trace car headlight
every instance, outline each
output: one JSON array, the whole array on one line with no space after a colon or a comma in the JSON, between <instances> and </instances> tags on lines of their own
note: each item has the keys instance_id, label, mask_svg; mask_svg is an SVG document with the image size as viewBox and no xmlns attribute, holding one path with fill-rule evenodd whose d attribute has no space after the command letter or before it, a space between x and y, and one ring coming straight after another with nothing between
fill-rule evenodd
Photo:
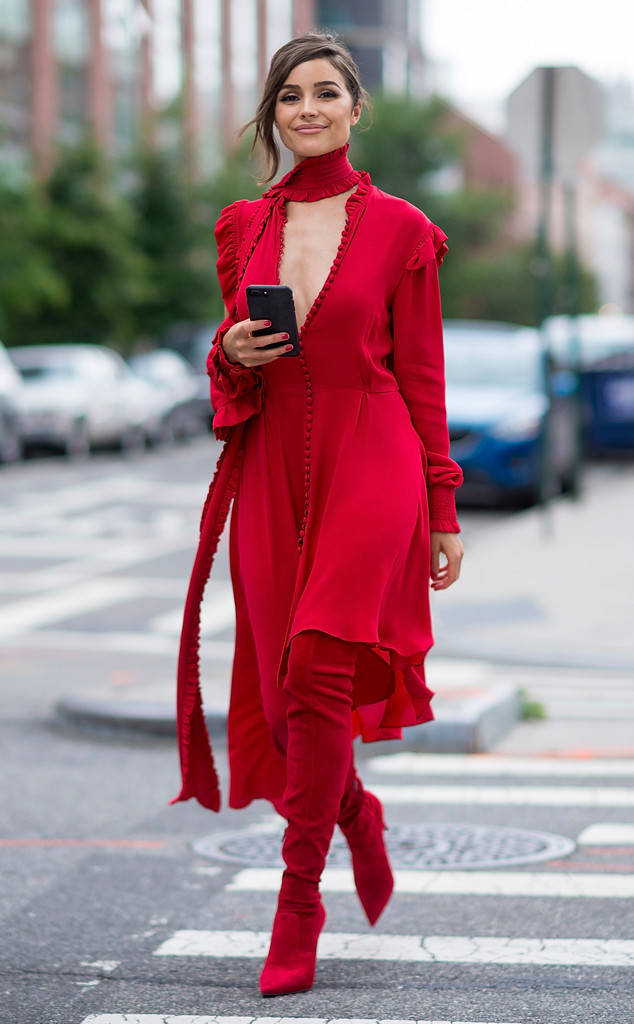
<instances>
[{"instance_id":1,"label":"car headlight","mask_svg":"<svg viewBox=\"0 0 634 1024\"><path fill-rule=\"evenodd\" d=\"M491 428L490 434L497 439L509 441L534 440L540 432L542 421L546 408L546 400L541 396L535 396L535 400L509 415L501 420Z\"/></svg>"}]
</instances>

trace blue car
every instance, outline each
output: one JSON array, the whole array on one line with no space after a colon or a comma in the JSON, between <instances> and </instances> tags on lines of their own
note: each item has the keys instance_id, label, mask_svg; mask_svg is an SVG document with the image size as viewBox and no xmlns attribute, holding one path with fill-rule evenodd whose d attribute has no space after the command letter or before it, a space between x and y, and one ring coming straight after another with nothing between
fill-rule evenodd
<instances>
[{"instance_id":1,"label":"blue car","mask_svg":"<svg viewBox=\"0 0 634 1024\"><path fill-rule=\"evenodd\" d=\"M582 406L584 447L587 452L595 455L622 452L634 453L634 315L597 315L580 315L575 322L564 316L555 316L548 319L545 324L549 347L560 365L579 369Z\"/></svg>"},{"instance_id":2,"label":"blue car","mask_svg":"<svg viewBox=\"0 0 634 1024\"><path fill-rule=\"evenodd\" d=\"M461 502L472 501L496 505L508 503L526 504L536 500L540 492L541 459L547 460L547 494L569 489L574 485L575 464L575 419L572 389L568 386L554 387L551 401L546 397L544 382L546 365L540 333L534 329L508 324L473 321L445 320L444 326L447 412L452 456L463 468L464 484L457 494Z\"/></svg>"}]
</instances>

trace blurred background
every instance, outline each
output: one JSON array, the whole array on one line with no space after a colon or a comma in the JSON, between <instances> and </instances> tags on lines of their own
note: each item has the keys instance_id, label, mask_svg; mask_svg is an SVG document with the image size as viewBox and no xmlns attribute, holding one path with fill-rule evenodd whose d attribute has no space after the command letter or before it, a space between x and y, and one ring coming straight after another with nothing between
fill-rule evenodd
<instances>
[{"instance_id":1,"label":"blurred background","mask_svg":"<svg viewBox=\"0 0 634 1024\"><path fill-rule=\"evenodd\" d=\"M200 435L211 423L203 365L222 307L215 273L212 228L221 208L238 197L257 197L258 163L248 158L251 135L238 139L238 129L253 113L272 52L292 35L318 26L339 32L351 48L374 102L374 126L366 116L352 139L351 157L379 186L420 206L448 233L452 251L442 270L442 294L449 349L448 401L455 456L465 465L464 501L544 500L561 489L579 492L583 457L634 450L634 258L634 81L627 42L632 21L628 4L609 0L597 26L592 3L516 5L433 0L341 3L269 0L6 0L0 8L0 219L0 338L10 355L1 354L0 457L5 463L43 448L75 454L113 443L129 449ZM523 353L513 378L497 361L496 347L507 353L511 334ZM78 345L106 346L109 352L79 351ZM473 357L465 365L461 347L466 344Z\"/></svg>"},{"instance_id":2,"label":"blurred background","mask_svg":"<svg viewBox=\"0 0 634 1024\"><path fill-rule=\"evenodd\" d=\"M171 707L176 643L199 509L219 448L212 435L205 361L223 309L215 272L214 223L226 203L259 195L260 164L249 156L252 134L238 138L239 127L253 115L272 52L293 35L318 27L341 33L358 63L375 111L353 131L350 159L381 188L410 200L446 231L451 248L440 272L445 331L448 414L453 457L463 466L465 482L458 495L471 570L437 605L437 654L632 670L634 649L629 626L634 435L634 84L631 4L617 0L575 2L511 4L498 0L349 0L337 3L297 0L5 0L0 6L0 483L6 508L3 588L9 609L3 632L10 642L76 653L81 647L111 651L102 684L133 693L133 655L158 657L165 701ZM226 567L220 567L206 622L211 677L222 681L224 703L232 649L233 609Z\"/></svg>"},{"instance_id":3,"label":"blurred background","mask_svg":"<svg viewBox=\"0 0 634 1024\"><path fill-rule=\"evenodd\" d=\"M260 1018L253 954L271 922L274 894L265 878L279 863L280 838L268 804L212 815L193 800L168 806L180 787L175 720L176 668L182 613L204 499L222 446L214 439L205 361L223 311L215 270L214 223L225 204L259 195L259 166L238 130L254 113L272 53L292 36L317 27L341 33L357 60L375 110L354 129L349 156L380 187L417 205L448 234L449 251L440 270L451 450L466 478L457 495L465 556L457 585L431 596L435 643L425 664L435 719L405 732L402 744L356 745L362 778L385 802L398 892L372 943L351 887L328 891L329 938L345 940L338 962L318 966L319 989L284 1007L301 1020L364 1018L612 1024L626 1020L632 957L634 708L634 543L634 6L631 0L153 0L0 0L0 827L3 1018L25 1024L144 1020L232 1022ZM204 706L227 801L226 722L234 648L235 614L226 528L204 598L200 656Z\"/></svg>"}]
</instances>

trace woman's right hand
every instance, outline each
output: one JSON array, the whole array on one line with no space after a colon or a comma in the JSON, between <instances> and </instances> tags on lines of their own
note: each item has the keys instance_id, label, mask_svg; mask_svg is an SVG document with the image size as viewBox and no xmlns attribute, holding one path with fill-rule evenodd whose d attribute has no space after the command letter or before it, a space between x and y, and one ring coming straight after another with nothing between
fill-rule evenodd
<instances>
[{"instance_id":1,"label":"woman's right hand","mask_svg":"<svg viewBox=\"0 0 634 1024\"><path fill-rule=\"evenodd\" d=\"M271 362L293 347L288 342L288 333L277 333L253 337L251 332L269 327L271 322L267 320L253 320L247 319L233 325L225 334L221 344L228 361L248 367L254 367ZM261 346L274 343L276 341L280 342L273 348L264 351Z\"/></svg>"}]
</instances>

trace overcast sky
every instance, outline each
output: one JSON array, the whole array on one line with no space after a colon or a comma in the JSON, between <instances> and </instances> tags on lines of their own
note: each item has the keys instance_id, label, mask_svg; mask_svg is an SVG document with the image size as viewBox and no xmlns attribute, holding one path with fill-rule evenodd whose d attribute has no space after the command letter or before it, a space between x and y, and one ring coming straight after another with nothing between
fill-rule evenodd
<instances>
[{"instance_id":1,"label":"overcast sky","mask_svg":"<svg viewBox=\"0 0 634 1024\"><path fill-rule=\"evenodd\" d=\"M423 43L429 57L438 62L435 85L495 130L502 127L504 97L538 64L575 64L588 73L606 81L625 78L634 83L634 0L460 0L423 0Z\"/></svg>"}]
</instances>

